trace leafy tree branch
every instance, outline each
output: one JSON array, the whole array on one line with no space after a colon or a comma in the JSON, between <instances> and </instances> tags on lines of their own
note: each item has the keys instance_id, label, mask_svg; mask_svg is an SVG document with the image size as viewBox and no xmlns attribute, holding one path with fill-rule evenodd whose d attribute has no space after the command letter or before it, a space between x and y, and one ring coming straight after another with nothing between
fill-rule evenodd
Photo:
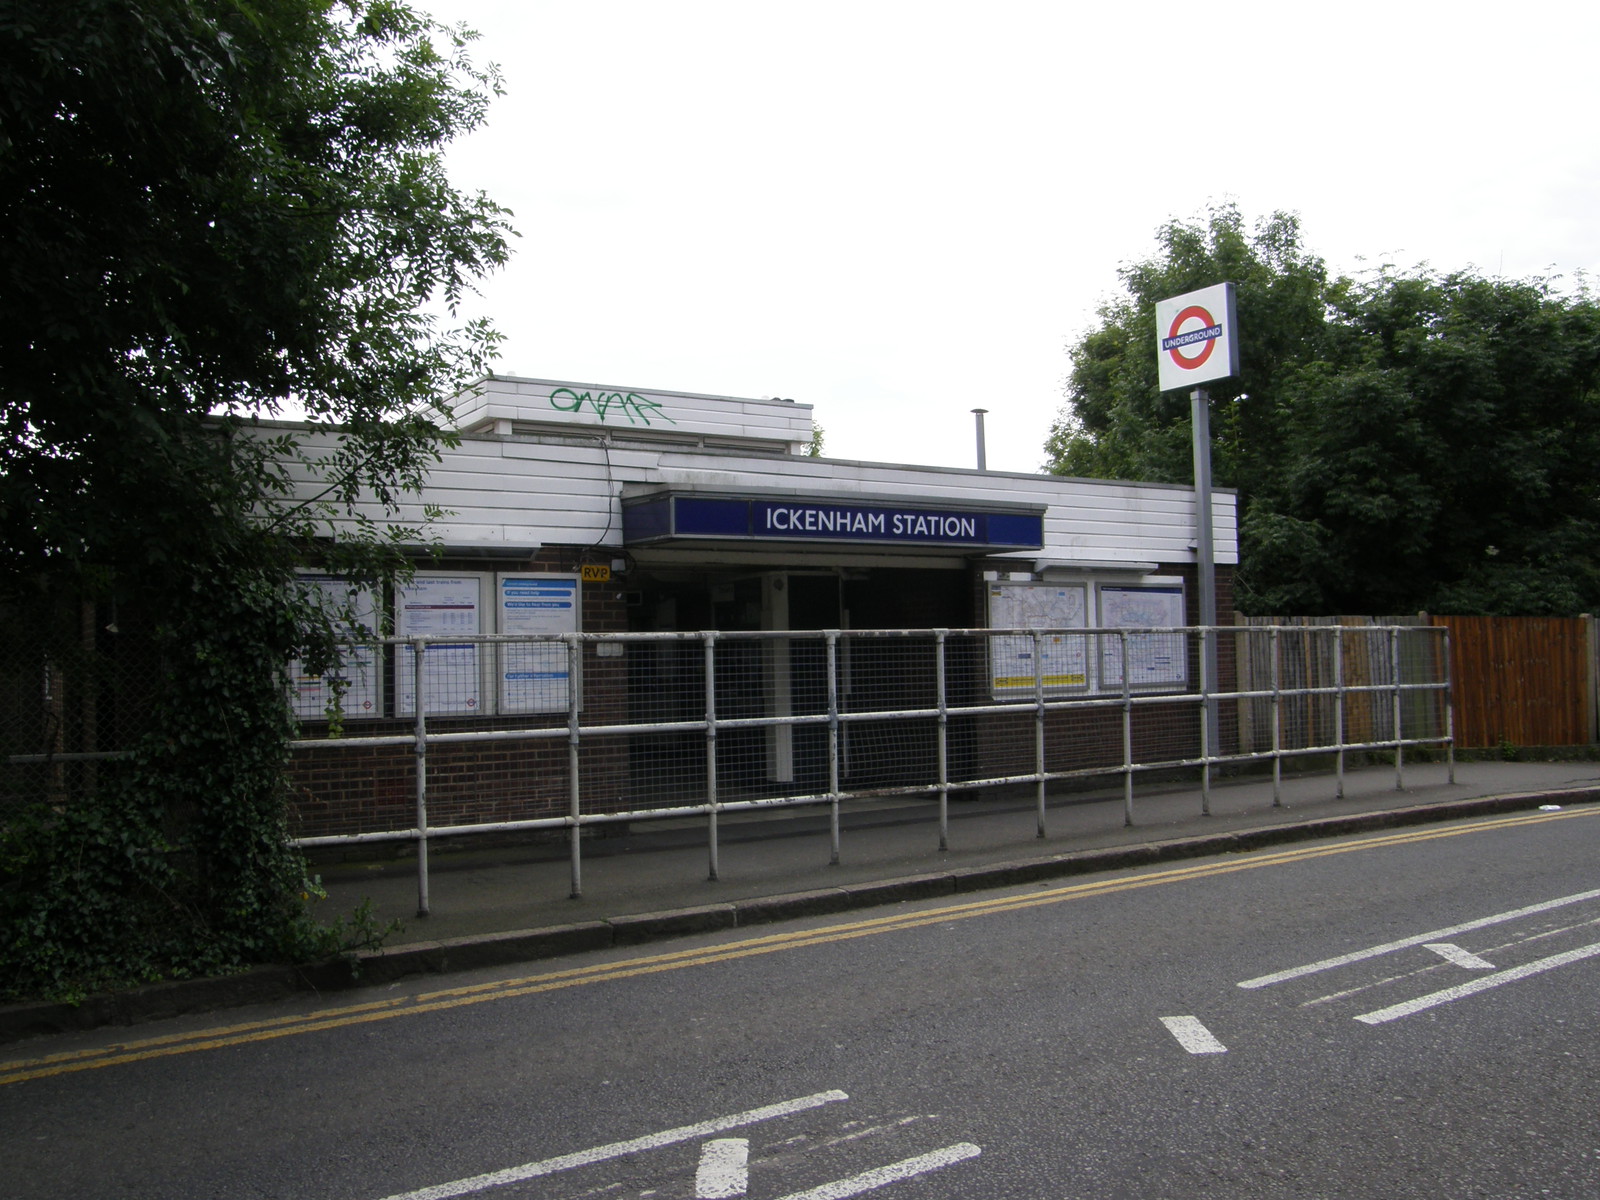
<instances>
[{"instance_id":1,"label":"leafy tree branch","mask_svg":"<svg viewBox=\"0 0 1600 1200\"><path fill-rule=\"evenodd\" d=\"M437 25L397 0L17 0L0 11L0 597L9 625L68 653L78 605L117 605L114 638L143 646L152 676L143 739L65 801L0 815L0 992L68 994L113 982L181 974L325 950L329 943L304 916L305 866L285 845L285 747L293 732L281 683L287 660L328 661L339 620L293 586L297 567L320 564L372 581L403 567L396 531L359 504L393 515L421 483L447 433L443 399L487 367L497 336L483 321L444 327L432 305L454 317L475 280L507 260L510 215L484 195L455 190L445 173L441 150L482 121L499 77L473 60L471 33ZM260 420L300 412L324 427L316 450Z\"/></svg>"},{"instance_id":2,"label":"leafy tree branch","mask_svg":"<svg viewBox=\"0 0 1600 1200\"><path fill-rule=\"evenodd\" d=\"M1381 267L1356 277L1330 277L1321 259L1304 248L1297 217L1277 212L1248 229L1237 207L1221 206L1195 221L1173 221L1157 232L1158 253L1121 268L1122 292L1101 307L1098 323L1072 347L1067 401L1045 446L1052 472L1187 483L1192 477L1187 396L1156 389L1154 301L1226 279L1237 284L1242 374L1211 388L1216 483L1239 490L1241 505L1238 603L1242 611L1309 614L1417 612L1548 615L1593 611L1600 603L1600 488L1591 471L1600 443L1600 308L1583 283L1562 292L1554 279L1494 280L1473 272Z\"/></svg>"}]
</instances>

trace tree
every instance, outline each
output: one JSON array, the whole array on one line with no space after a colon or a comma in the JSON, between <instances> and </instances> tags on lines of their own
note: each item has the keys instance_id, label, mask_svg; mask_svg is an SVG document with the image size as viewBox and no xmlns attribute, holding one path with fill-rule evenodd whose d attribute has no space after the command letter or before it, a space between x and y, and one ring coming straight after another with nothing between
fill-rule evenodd
<instances>
[{"instance_id":1,"label":"tree","mask_svg":"<svg viewBox=\"0 0 1600 1200\"><path fill-rule=\"evenodd\" d=\"M1171 221L1158 232L1159 255L1120 269L1123 293L1100 306L1099 324L1072 348L1068 409L1055 422L1045 449L1052 473L1182 483L1193 479L1188 393L1158 391L1153 305L1159 300L1225 280L1236 283L1242 374L1212 386L1214 469L1219 484L1255 491L1265 482L1259 473L1275 474L1274 462L1251 451L1282 436L1284 415L1277 403L1286 373L1294 368L1303 347L1321 336L1329 283L1322 260L1304 251L1296 216L1277 212L1248 233L1236 206L1211 209L1204 222Z\"/></svg>"},{"instance_id":2,"label":"tree","mask_svg":"<svg viewBox=\"0 0 1600 1200\"><path fill-rule=\"evenodd\" d=\"M391 0L83 0L70 6L19 0L0 13L0 551L0 597L15 628L44 630L64 604L108 599L139 614L161 670L147 733L131 760L100 772L97 791L62 810L9 820L0 835L6 955L18 989L68 990L114 979L209 969L283 952L306 931L296 901L304 867L284 846L283 762L290 729L281 672L290 656L326 664L336 632L319 606L297 601L293 568L320 563L363 579L395 568L394 548L374 525L356 539L331 538L327 519L366 494L387 505L419 482L444 432L440 400L486 364L496 336L483 323L442 330L427 305L455 306L477 276L506 260L507 214L485 197L453 190L442 171L441 148L481 121L497 78L471 64L466 31L443 29ZM301 412L337 432L315 457L260 418ZM294 473L319 475L327 487L311 504L295 499Z\"/></svg>"},{"instance_id":3,"label":"tree","mask_svg":"<svg viewBox=\"0 0 1600 1200\"><path fill-rule=\"evenodd\" d=\"M1400 274L1384 269L1338 290L1322 352L1295 372L1289 404L1294 420L1282 452L1287 466L1280 489L1258 499L1245 516L1250 578L1259 602L1274 611L1352 611L1572 615L1600 604L1600 489L1592 472L1600 443L1600 309L1583 290L1565 297L1547 280L1488 280L1472 272Z\"/></svg>"},{"instance_id":4,"label":"tree","mask_svg":"<svg viewBox=\"0 0 1600 1200\"><path fill-rule=\"evenodd\" d=\"M1236 208L1213 209L1205 224L1172 222L1160 232L1156 257L1121 269L1125 294L1102 307L1099 325L1074 346L1067 404L1046 446L1053 472L1183 482L1191 478L1187 396L1156 391L1153 314L1154 300L1227 279L1237 283L1242 376L1212 388L1216 480L1241 492L1239 607L1246 612L1382 612L1573 613L1600 604L1600 573L1591 551L1600 520L1600 493L1586 474L1600 438L1600 312L1585 289L1563 296L1551 280L1495 281L1474 274L1380 269L1358 279L1329 278L1321 261L1301 248L1297 218L1276 213L1247 236Z\"/></svg>"}]
</instances>

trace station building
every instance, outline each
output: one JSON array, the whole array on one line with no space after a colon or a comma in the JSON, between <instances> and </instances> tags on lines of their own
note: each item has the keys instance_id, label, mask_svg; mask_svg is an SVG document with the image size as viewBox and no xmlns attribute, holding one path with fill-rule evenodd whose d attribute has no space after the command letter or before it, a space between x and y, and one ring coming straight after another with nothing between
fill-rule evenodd
<instances>
[{"instance_id":1,"label":"station building","mask_svg":"<svg viewBox=\"0 0 1600 1200\"><path fill-rule=\"evenodd\" d=\"M1196 508L1192 488L811 456L812 407L804 403L490 375L454 401L459 444L446 449L402 521L421 521L423 504L446 510L429 528L438 548L407 585L371 603L392 607L396 634L430 636L579 632L906 630L1198 624ZM296 760L303 786L296 819L299 833L354 832L397 819L411 801L402 755L391 764L376 752L365 764L309 753ZM483 652L470 660L468 682L421 696L428 718L468 730L564 721L569 692L538 693L539 664ZM524 754L457 752L458 804L437 821L508 820L559 812L565 792L528 781L543 770L525 755L556 750L543 743ZM656 718L694 651L634 653L619 645L584 667L584 718ZM635 740L632 750L597 760L584 785L599 804L630 804L675 756L669 745ZM418 701L401 656L346 700L347 723L404 724ZM771 745L771 739L722 779L723 788L805 787L809 759L804 744ZM1219 489L1213 498L1219 622L1232 623L1232 575L1237 559L1235 496ZM984 684L994 697L1033 695L1032 674L987 664ZM321 680L301 678L295 704L313 733L324 703ZM888 652L858 655L851 671L889 677L900 669ZM1097 660L1075 666L1069 685L1090 692L1107 685ZM771 671L761 688L768 708L809 702L798 694L773 700ZM1177 665L1170 685L1193 690L1193 663ZM520 785L486 786L486 772L524 778ZM856 757L870 776L873 756L863 749ZM784 689L806 686L785 668Z\"/></svg>"}]
</instances>

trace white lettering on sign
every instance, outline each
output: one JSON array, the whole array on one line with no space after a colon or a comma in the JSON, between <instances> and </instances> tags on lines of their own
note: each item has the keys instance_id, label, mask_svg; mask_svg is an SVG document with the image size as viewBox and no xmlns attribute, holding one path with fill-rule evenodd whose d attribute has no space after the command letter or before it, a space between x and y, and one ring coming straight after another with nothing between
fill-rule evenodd
<instances>
[{"instance_id":1,"label":"white lettering on sign","mask_svg":"<svg viewBox=\"0 0 1600 1200\"><path fill-rule=\"evenodd\" d=\"M766 511L767 528L771 530L863 534L884 533L885 516L846 509L789 508L773 507Z\"/></svg>"},{"instance_id":2,"label":"white lettering on sign","mask_svg":"<svg viewBox=\"0 0 1600 1200\"><path fill-rule=\"evenodd\" d=\"M978 536L976 517L905 512L885 514L842 508L789 507L773 505L765 510L765 529L769 531L902 537L977 541Z\"/></svg>"},{"instance_id":3,"label":"white lettering on sign","mask_svg":"<svg viewBox=\"0 0 1600 1200\"><path fill-rule=\"evenodd\" d=\"M894 515L892 529L895 534L912 537L937 537L976 540L976 518L904 513Z\"/></svg>"}]
</instances>

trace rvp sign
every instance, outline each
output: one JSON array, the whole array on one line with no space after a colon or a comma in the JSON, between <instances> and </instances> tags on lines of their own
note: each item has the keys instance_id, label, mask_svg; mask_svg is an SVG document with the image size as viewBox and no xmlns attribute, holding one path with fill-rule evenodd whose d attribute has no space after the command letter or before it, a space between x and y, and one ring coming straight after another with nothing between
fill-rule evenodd
<instances>
[{"instance_id":1,"label":"rvp sign","mask_svg":"<svg viewBox=\"0 0 1600 1200\"><path fill-rule=\"evenodd\" d=\"M1235 293L1233 283L1223 283L1157 302L1155 310L1159 385L1161 391L1195 387L1208 382L1237 375L1239 368L1238 340L1236 334Z\"/></svg>"}]
</instances>

